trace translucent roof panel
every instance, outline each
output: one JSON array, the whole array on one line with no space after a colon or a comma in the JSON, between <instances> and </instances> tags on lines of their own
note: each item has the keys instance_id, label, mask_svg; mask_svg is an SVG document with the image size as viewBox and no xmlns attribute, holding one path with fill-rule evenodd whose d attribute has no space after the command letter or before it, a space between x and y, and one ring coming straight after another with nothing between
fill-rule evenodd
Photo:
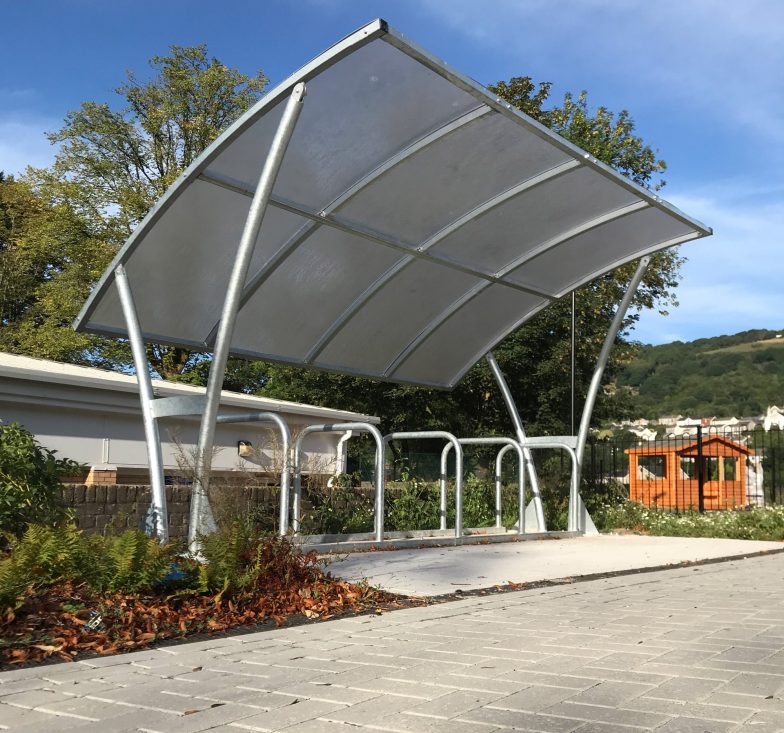
<instances>
[{"instance_id":1,"label":"translucent roof panel","mask_svg":"<svg viewBox=\"0 0 784 733\"><path fill-rule=\"evenodd\" d=\"M215 141L173 185L129 239L90 296L75 325L79 330L124 336L126 329L112 273L119 264L125 265L145 338L209 351L219 324L227 283L251 198L286 101L296 83L305 81L308 92L257 240L231 345L235 354L449 389L477 361L511 331L568 291L640 256L711 233L709 229L623 177L403 38L381 21L375 21L336 44L276 87Z\"/></svg>"}]
</instances>

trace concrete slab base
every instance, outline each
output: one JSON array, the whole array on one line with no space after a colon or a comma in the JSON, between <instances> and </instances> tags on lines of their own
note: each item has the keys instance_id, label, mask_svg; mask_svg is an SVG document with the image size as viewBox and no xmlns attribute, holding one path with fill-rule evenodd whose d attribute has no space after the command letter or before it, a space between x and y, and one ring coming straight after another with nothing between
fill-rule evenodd
<instances>
[{"instance_id":1,"label":"concrete slab base","mask_svg":"<svg viewBox=\"0 0 784 733\"><path fill-rule=\"evenodd\" d=\"M411 595L430 596L485 588L510 583L549 581L582 576L669 566L689 562L741 557L764 552L784 551L784 543L702 538L658 537L630 535L596 535L556 539L529 540L524 542L357 553L337 556L330 560L329 569L333 574L348 580L366 580L389 591Z\"/></svg>"}]
</instances>

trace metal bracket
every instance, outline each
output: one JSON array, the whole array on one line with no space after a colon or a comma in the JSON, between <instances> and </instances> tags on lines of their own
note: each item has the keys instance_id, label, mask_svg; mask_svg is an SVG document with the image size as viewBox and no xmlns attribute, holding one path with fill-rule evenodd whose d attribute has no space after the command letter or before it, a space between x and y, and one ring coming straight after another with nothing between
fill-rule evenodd
<instances>
[{"instance_id":1,"label":"metal bracket","mask_svg":"<svg viewBox=\"0 0 784 733\"><path fill-rule=\"evenodd\" d=\"M174 416L202 415L206 404L206 395L189 395L187 396L176 396L156 399L151 402L150 409L153 417L157 419Z\"/></svg>"}]
</instances>

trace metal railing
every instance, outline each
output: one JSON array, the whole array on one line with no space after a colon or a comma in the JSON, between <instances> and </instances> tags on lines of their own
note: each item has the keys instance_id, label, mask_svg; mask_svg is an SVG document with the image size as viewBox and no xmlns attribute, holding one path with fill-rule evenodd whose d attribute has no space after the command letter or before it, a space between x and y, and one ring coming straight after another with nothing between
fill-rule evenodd
<instances>
[{"instance_id":1,"label":"metal railing","mask_svg":"<svg viewBox=\"0 0 784 733\"><path fill-rule=\"evenodd\" d=\"M630 499L648 506L675 511L729 509L750 506L764 506L784 503L784 431L742 430L733 427L695 426L686 433L661 435L650 441L641 440L631 433L608 439L589 438L583 466L582 491L586 496L627 494Z\"/></svg>"}]
</instances>

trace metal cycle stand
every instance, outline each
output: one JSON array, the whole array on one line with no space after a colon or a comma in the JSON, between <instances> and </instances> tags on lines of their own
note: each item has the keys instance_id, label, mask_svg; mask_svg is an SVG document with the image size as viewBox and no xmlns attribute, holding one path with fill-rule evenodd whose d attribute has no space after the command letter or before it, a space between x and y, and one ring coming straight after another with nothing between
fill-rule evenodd
<instances>
[{"instance_id":1,"label":"metal cycle stand","mask_svg":"<svg viewBox=\"0 0 784 733\"><path fill-rule=\"evenodd\" d=\"M301 448L304 438L310 434L320 432L342 432L349 431L366 432L372 435L376 443L374 521L375 541L383 542L384 522L384 443L380 431L373 424L357 422L358 423L345 423L310 425L304 428L298 435L294 443L293 460L294 485L293 496L293 531L299 534L301 521ZM286 507L286 517L288 520L288 507Z\"/></svg>"},{"instance_id":2,"label":"metal cycle stand","mask_svg":"<svg viewBox=\"0 0 784 733\"><path fill-rule=\"evenodd\" d=\"M413 432L397 432L386 435L383 440L385 445L394 440L427 439L445 439L455 448L456 457L455 500L456 504L455 519L455 538L462 538L462 500L463 478L463 452L459 440L452 434L445 431L415 431ZM442 475L439 512L440 520L440 530L446 530L446 481Z\"/></svg>"},{"instance_id":3,"label":"metal cycle stand","mask_svg":"<svg viewBox=\"0 0 784 733\"><path fill-rule=\"evenodd\" d=\"M496 456L494 482L496 495L497 515L500 514L500 510L502 490L502 468L504 456L511 450L515 450L518 454L518 477L519 497L518 526L518 534L525 534L525 462L522 448L518 442L513 445L506 445L501 448ZM546 531L546 527L539 526L539 531ZM497 527L499 520L497 517Z\"/></svg>"},{"instance_id":4,"label":"metal cycle stand","mask_svg":"<svg viewBox=\"0 0 784 733\"><path fill-rule=\"evenodd\" d=\"M515 450L518 455L518 488L519 500L518 523L518 534L524 534L525 514L525 464L523 448L518 442L511 438L501 437L481 437L477 438L461 438L457 441L462 445L504 445L496 460L495 491L495 528L502 528L501 506L502 498L500 474L500 459L507 450ZM441 496L446 497L446 477L448 456L453 446L449 442L442 451L441 458L441 477L440 482Z\"/></svg>"},{"instance_id":5,"label":"metal cycle stand","mask_svg":"<svg viewBox=\"0 0 784 733\"><path fill-rule=\"evenodd\" d=\"M236 414L217 415L216 424L229 424L243 422L271 422L277 426L281 436L281 451L283 455L283 460L281 469L280 486L279 535L286 536L288 529L288 517L290 478L290 455L291 433L287 423L280 415L270 412L252 412Z\"/></svg>"}]
</instances>

